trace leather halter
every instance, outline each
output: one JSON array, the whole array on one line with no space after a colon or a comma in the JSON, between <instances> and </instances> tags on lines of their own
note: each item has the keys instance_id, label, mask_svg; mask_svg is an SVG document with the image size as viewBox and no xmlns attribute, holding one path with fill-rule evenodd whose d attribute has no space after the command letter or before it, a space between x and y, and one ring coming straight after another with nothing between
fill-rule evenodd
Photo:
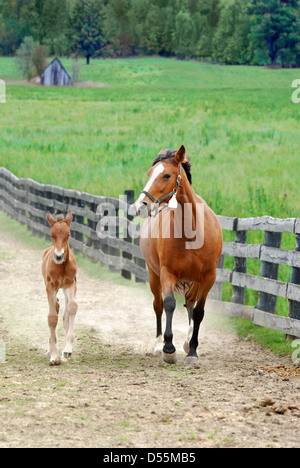
<instances>
[{"instance_id":1,"label":"leather halter","mask_svg":"<svg viewBox=\"0 0 300 468\"><path fill-rule=\"evenodd\" d=\"M177 191L178 187L182 187L180 186L181 176L182 166L180 163L179 170L179 174L177 178L176 184L173 190L159 199L157 199L154 197L148 192L144 190L140 193L142 193L149 197L152 202L156 204L158 204L177 193Z\"/></svg>"}]
</instances>

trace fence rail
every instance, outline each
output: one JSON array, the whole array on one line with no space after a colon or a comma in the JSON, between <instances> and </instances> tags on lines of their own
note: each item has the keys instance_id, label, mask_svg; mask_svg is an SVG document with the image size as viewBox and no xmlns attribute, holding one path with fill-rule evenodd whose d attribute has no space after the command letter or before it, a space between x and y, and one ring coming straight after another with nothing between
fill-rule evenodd
<instances>
[{"instance_id":1,"label":"fence rail","mask_svg":"<svg viewBox=\"0 0 300 468\"><path fill-rule=\"evenodd\" d=\"M223 230L235 232L235 240L231 242L224 242L223 252L218 266L216 283L210 295L208 309L231 316L245 318L251 320L256 324L280 331L292 336L300 337L300 219L276 219L268 216L257 218L231 218L219 216ZM128 214L127 207L134 201L134 192L129 190L124 193L124 200L94 195L87 193L45 184L41 184L31 179L17 177L2 166L0 172L0 209L29 228L34 234L45 237L50 240L50 231L46 218L47 209L53 214L64 213L71 209L73 216L70 242L71 248L96 262L106 265L112 270L120 272L127 279L134 277L136 281L149 282L149 277L145 262L136 238L131 238L129 226L138 233L139 227ZM289 317L276 315L277 296L289 300ZM295 234L295 250L281 250L282 233ZM263 231L265 239L264 244L247 244L247 235L249 231ZM256 290L260 298L256 307L245 305L245 289ZM247 259L256 259L261 263L260 277L247 273ZM231 283L233 292L231 302L222 302L223 283ZM279 264L290 268L290 282L278 281ZM107 236L99 238L97 227L105 217ZM234 258L234 270L224 267L226 256ZM110 235L111 225L115 231Z\"/></svg>"}]
</instances>

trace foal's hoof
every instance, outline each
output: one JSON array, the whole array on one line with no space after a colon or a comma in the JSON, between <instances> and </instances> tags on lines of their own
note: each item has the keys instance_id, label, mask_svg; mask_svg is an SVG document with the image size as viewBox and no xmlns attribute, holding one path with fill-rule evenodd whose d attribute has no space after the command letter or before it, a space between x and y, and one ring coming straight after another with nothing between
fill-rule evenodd
<instances>
[{"instance_id":1,"label":"foal's hoof","mask_svg":"<svg viewBox=\"0 0 300 468\"><path fill-rule=\"evenodd\" d=\"M199 364L199 360L197 356L187 356L185 359L184 364L190 366L197 365Z\"/></svg>"},{"instance_id":2,"label":"foal's hoof","mask_svg":"<svg viewBox=\"0 0 300 468\"><path fill-rule=\"evenodd\" d=\"M162 353L163 355L163 360L168 364L174 364L178 361L177 360L176 352L175 352L171 354L169 354L164 352Z\"/></svg>"},{"instance_id":3,"label":"foal's hoof","mask_svg":"<svg viewBox=\"0 0 300 468\"><path fill-rule=\"evenodd\" d=\"M68 362L70 359L72 355L71 351L70 353L66 352L63 352L62 355L62 359L61 357L62 362Z\"/></svg>"}]
</instances>

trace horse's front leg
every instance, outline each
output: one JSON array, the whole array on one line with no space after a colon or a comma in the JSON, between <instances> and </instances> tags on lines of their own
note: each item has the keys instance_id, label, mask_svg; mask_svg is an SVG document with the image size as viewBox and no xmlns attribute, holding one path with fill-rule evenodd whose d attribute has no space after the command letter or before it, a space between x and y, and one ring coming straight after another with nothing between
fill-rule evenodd
<instances>
[{"instance_id":1,"label":"horse's front leg","mask_svg":"<svg viewBox=\"0 0 300 468\"><path fill-rule=\"evenodd\" d=\"M174 295L174 289L177 282L176 278L172 275L167 272L166 269L161 269L161 283L165 298L163 303L166 314L166 328L164 338L165 343L163 349L163 357L164 361L170 364L174 364L177 362L176 349L173 343L173 336L172 327L173 315L176 307L176 303Z\"/></svg>"},{"instance_id":2,"label":"horse's front leg","mask_svg":"<svg viewBox=\"0 0 300 468\"><path fill-rule=\"evenodd\" d=\"M64 327L66 335L65 346L62 353L62 359L64 362L69 360L72 354L74 338L74 326L75 318L77 313L78 307L76 300L76 282L69 288L64 290L65 297L66 303L66 307L63 319Z\"/></svg>"},{"instance_id":3,"label":"horse's front leg","mask_svg":"<svg viewBox=\"0 0 300 468\"><path fill-rule=\"evenodd\" d=\"M50 358L49 365L58 365L61 363L58 354L56 343L57 342L56 335L56 329L58 321L59 307L59 303L56 296L57 294L55 290L50 283L46 287L49 306L48 324L50 331L49 346L49 350L47 354Z\"/></svg>"},{"instance_id":4,"label":"horse's front leg","mask_svg":"<svg viewBox=\"0 0 300 468\"><path fill-rule=\"evenodd\" d=\"M153 306L156 316L156 338L154 352L154 356L161 356L163 351L163 345L164 343L162 333L162 324L163 304L162 289L160 279L153 271L148 264L149 274L150 286L152 293L154 297Z\"/></svg>"}]
</instances>

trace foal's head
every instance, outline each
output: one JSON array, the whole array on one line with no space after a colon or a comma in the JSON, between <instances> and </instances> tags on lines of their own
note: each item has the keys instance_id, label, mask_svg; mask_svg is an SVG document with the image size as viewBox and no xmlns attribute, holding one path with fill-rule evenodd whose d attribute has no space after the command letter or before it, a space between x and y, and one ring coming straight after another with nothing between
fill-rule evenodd
<instances>
[{"instance_id":1,"label":"foal's head","mask_svg":"<svg viewBox=\"0 0 300 468\"><path fill-rule=\"evenodd\" d=\"M148 173L149 179L134 206L137 215L141 215L142 216L149 213L151 203L159 204L168 202L177 191L180 186L180 182L182 174L182 166L184 171L185 171L189 181L191 184L191 167L190 162L186 155L185 147L181 146L180 150L162 150L154 161Z\"/></svg>"},{"instance_id":2,"label":"foal's head","mask_svg":"<svg viewBox=\"0 0 300 468\"><path fill-rule=\"evenodd\" d=\"M51 227L51 236L53 240L54 250L54 255L53 259L55 263L59 265L64 263L68 247L68 242L70 234L70 225L73 219L71 211L69 211L65 219L61 216L57 216L57 220L53 218L49 211L47 215L47 220Z\"/></svg>"}]
</instances>

